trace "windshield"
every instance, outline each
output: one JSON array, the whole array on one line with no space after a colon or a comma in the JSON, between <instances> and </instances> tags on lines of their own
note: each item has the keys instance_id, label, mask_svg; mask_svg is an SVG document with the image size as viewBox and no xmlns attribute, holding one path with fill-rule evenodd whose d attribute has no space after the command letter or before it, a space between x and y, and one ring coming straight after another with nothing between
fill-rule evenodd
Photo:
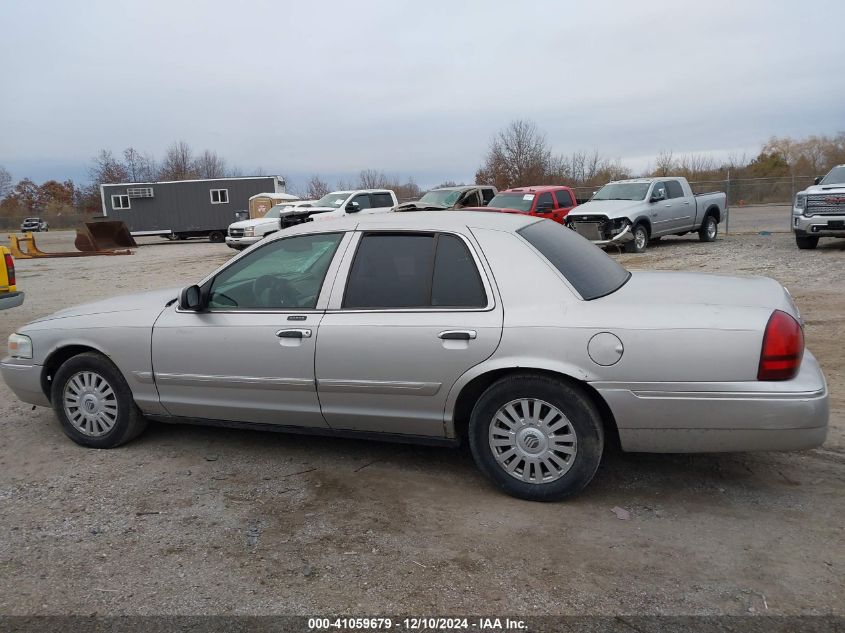
<instances>
[{"instance_id":1,"label":"windshield","mask_svg":"<svg viewBox=\"0 0 845 633\"><path fill-rule=\"evenodd\" d=\"M499 208L512 209L520 211L530 211L535 196L534 194L512 193L499 193L493 198L487 206L494 208Z\"/></svg>"},{"instance_id":2,"label":"windshield","mask_svg":"<svg viewBox=\"0 0 845 633\"><path fill-rule=\"evenodd\" d=\"M37 222L41 220L38 218L27 218L23 221L28 222Z\"/></svg>"},{"instance_id":3,"label":"windshield","mask_svg":"<svg viewBox=\"0 0 845 633\"><path fill-rule=\"evenodd\" d=\"M461 191L457 190L432 190L423 195L419 201L419 203L438 206L447 207L454 206L461 194Z\"/></svg>"},{"instance_id":4,"label":"windshield","mask_svg":"<svg viewBox=\"0 0 845 633\"><path fill-rule=\"evenodd\" d=\"M632 201L639 200L644 200L649 189L650 183L644 182L642 183L610 183L601 188L592 198L592 200L628 200Z\"/></svg>"},{"instance_id":5,"label":"windshield","mask_svg":"<svg viewBox=\"0 0 845 633\"><path fill-rule=\"evenodd\" d=\"M838 184L845 184L845 166L839 166L832 169L819 183L823 185Z\"/></svg>"},{"instance_id":6,"label":"windshield","mask_svg":"<svg viewBox=\"0 0 845 633\"><path fill-rule=\"evenodd\" d=\"M349 196L350 192L344 191L330 193L324 196L314 203L314 207L340 207Z\"/></svg>"},{"instance_id":7,"label":"windshield","mask_svg":"<svg viewBox=\"0 0 845 633\"><path fill-rule=\"evenodd\" d=\"M568 281L584 300L596 299L613 293L627 282L631 274L606 253L572 230L550 220L542 220L516 231L546 258Z\"/></svg>"},{"instance_id":8,"label":"windshield","mask_svg":"<svg viewBox=\"0 0 845 633\"><path fill-rule=\"evenodd\" d=\"M267 218L280 218L280 212L286 207L283 205L275 205L262 217Z\"/></svg>"}]
</instances>

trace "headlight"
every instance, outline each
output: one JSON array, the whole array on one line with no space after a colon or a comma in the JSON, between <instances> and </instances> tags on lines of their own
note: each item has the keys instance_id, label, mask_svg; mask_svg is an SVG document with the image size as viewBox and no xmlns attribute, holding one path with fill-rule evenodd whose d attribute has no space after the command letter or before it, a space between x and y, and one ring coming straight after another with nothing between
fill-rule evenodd
<instances>
[{"instance_id":1,"label":"headlight","mask_svg":"<svg viewBox=\"0 0 845 633\"><path fill-rule=\"evenodd\" d=\"M249 228L245 228L243 233L244 237L253 237L255 234L255 227L247 227Z\"/></svg>"},{"instance_id":2,"label":"headlight","mask_svg":"<svg viewBox=\"0 0 845 633\"><path fill-rule=\"evenodd\" d=\"M15 358L28 359L32 359L33 348L31 339L27 336L15 333L8 337L8 352L11 357Z\"/></svg>"},{"instance_id":3,"label":"headlight","mask_svg":"<svg viewBox=\"0 0 845 633\"><path fill-rule=\"evenodd\" d=\"M795 208L802 210L802 211L806 209L806 205L807 195L805 194L797 194L795 198Z\"/></svg>"}]
</instances>

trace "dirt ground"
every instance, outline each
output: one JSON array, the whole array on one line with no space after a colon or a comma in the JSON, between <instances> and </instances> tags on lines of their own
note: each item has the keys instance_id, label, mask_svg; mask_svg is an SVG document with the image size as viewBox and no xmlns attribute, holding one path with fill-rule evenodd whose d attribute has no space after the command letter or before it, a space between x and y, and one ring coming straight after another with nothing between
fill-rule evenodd
<instances>
[{"instance_id":1,"label":"dirt ground","mask_svg":"<svg viewBox=\"0 0 845 633\"><path fill-rule=\"evenodd\" d=\"M153 425L143 437L115 451L81 449L64 437L50 410L23 405L0 382L0 614L452 614L843 614L845 551L845 370L845 241L824 240L817 251L798 251L788 230L788 208L735 209L730 234L709 245L690 238L667 238L640 255L619 255L621 263L633 269L671 269L771 276L788 286L806 321L807 344L821 361L831 389L831 429L824 447L806 452L704 455L607 454L592 484L580 496L564 503L540 504L511 499L491 487L477 472L467 451L196 427ZM233 255L225 246L197 241L177 243L148 241L133 256L18 261L18 281L27 294L24 306L0 313L0 337L33 318L76 303L128 292L192 283ZM48 251L70 246L71 234L50 232L37 240ZM616 517L615 506L631 512L627 521Z\"/></svg>"}]
</instances>

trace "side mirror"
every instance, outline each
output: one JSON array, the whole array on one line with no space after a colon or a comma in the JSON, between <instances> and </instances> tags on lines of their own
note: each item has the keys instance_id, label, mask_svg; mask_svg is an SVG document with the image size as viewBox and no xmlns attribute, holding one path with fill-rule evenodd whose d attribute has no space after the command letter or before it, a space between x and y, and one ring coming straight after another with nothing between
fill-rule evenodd
<instances>
[{"instance_id":1,"label":"side mirror","mask_svg":"<svg viewBox=\"0 0 845 633\"><path fill-rule=\"evenodd\" d=\"M650 201L652 202L656 202L661 201L666 199L666 194L664 190L661 190L661 191L653 193L651 198Z\"/></svg>"},{"instance_id":2,"label":"side mirror","mask_svg":"<svg viewBox=\"0 0 845 633\"><path fill-rule=\"evenodd\" d=\"M355 213L359 211L360 211L360 204L357 202L352 202L348 203L345 208L348 213Z\"/></svg>"},{"instance_id":3,"label":"side mirror","mask_svg":"<svg viewBox=\"0 0 845 633\"><path fill-rule=\"evenodd\" d=\"M822 176L818 176L814 178L814 185L819 185L823 177Z\"/></svg>"},{"instance_id":4,"label":"side mirror","mask_svg":"<svg viewBox=\"0 0 845 633\"><path fill-rule=\"evenodd\" d=\"M203 308L201 291L198 285L192 285L182 289L179 294L178 305L181 310L197 311Z\"/></svg>"}]
</instances>

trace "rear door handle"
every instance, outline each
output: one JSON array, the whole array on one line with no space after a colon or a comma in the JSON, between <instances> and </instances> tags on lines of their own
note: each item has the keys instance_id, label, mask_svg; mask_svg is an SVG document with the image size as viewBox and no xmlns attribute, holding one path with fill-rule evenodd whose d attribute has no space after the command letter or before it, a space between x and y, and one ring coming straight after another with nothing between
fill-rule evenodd
<instances>
[{"instance_id":1,"label":"rear door handle","mask_svg":"<svg viewBox=\"0 0 845 633\"><path fill-rule=\"evenodd\" d=\"M283 329L276 332L276 336L280 338L310 338L312 334L312 329L299 329L293 328L291 329Z\"/></svg>"},{"instance_id":2,"label":"rear door handle","mask_svg":"<svg viewBox=\"0 0 845 633\"><path fill-rule=\"evenodd\" d=\"M445 340L469 340L477 338L477 332L474 330L446 330L448 331L443 331L438 334L438 338Z\"/></svg>"}]
</instances>

